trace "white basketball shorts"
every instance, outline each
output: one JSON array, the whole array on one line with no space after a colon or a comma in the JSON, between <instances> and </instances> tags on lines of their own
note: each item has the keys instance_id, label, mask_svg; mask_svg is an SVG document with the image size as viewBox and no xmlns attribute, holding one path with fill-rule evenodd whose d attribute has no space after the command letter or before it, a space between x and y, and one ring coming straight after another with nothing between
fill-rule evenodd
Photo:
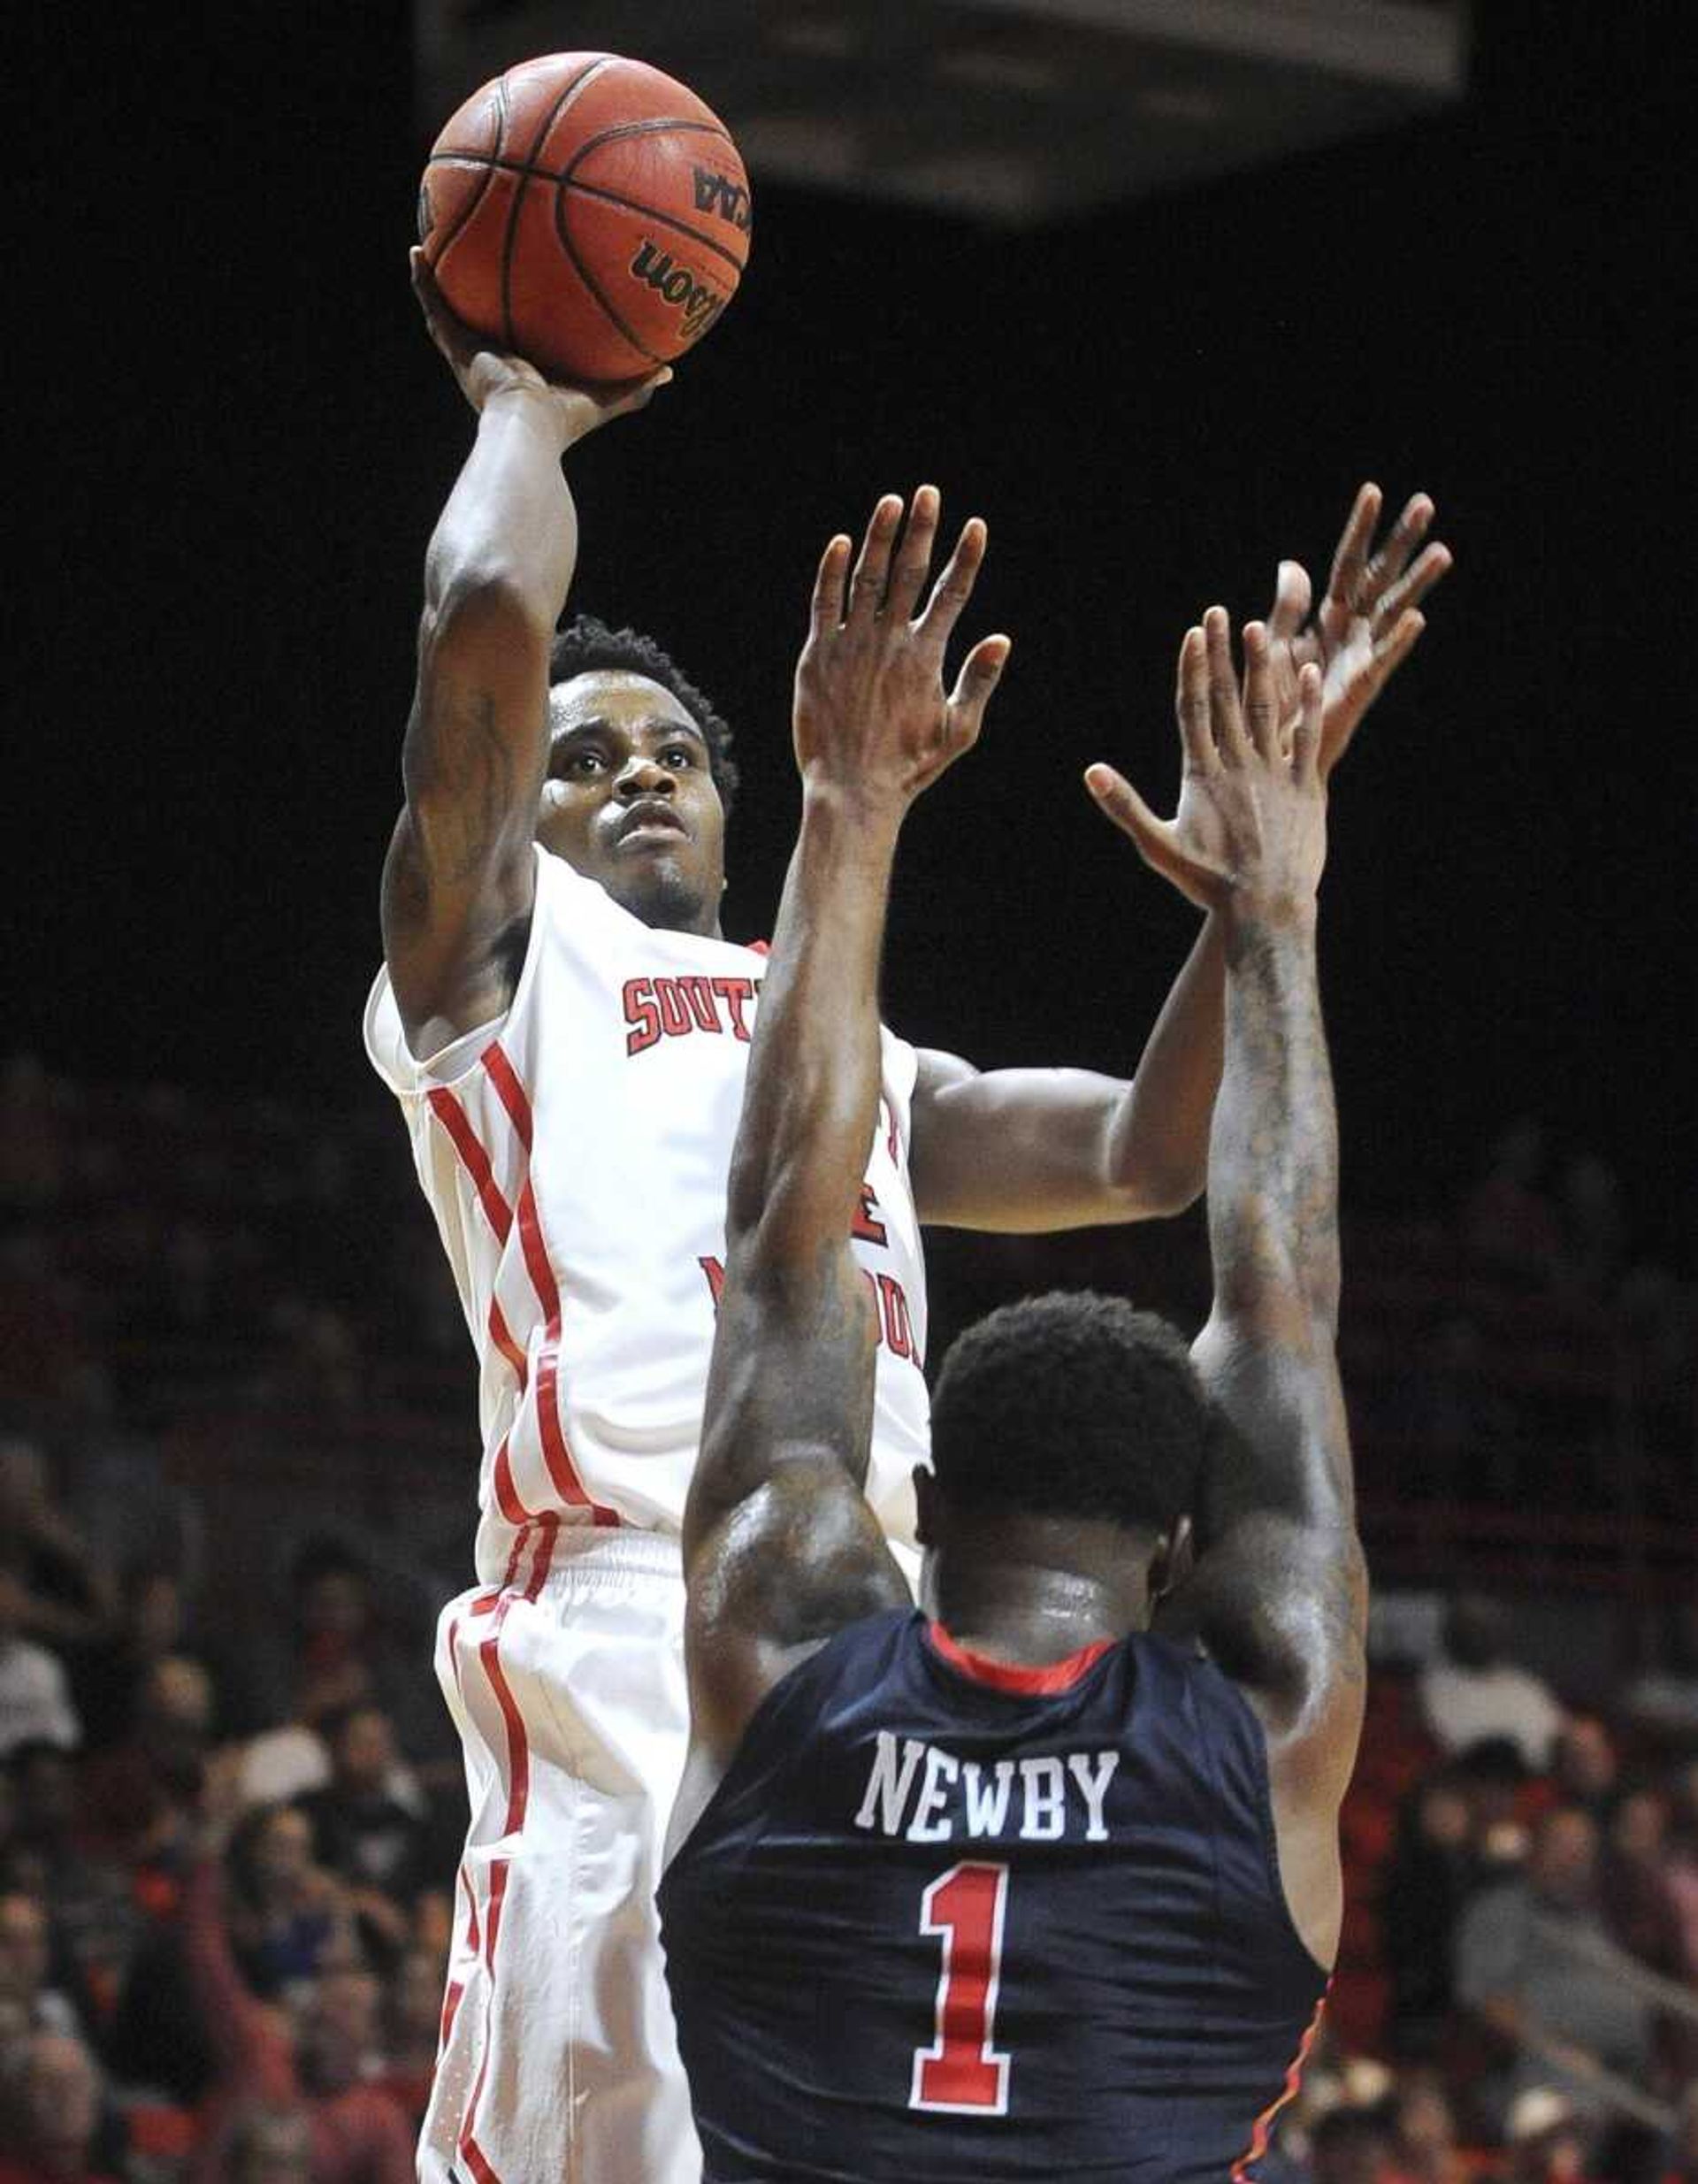
<instances>
[{"instance_id":1,"label":"white basketball shorts","mask_svg":"<svg viewBox=\"0 0 1698 2184\"><path fill-rule=\"evenodd\" d=\"M478 1588L449 1603L438 1623L437 1669L463 1741L471 1818L459 1881L438 2067L417 2156L420 2184L700 2184L701 2165L672 2026L654 1903L667 1825L685 1759L688 1715L683 1659L684 1590L677 1538L645 1531L553 1525L542 1521L521 1532L502 1588Z\"/></svg>"}]
</instances>

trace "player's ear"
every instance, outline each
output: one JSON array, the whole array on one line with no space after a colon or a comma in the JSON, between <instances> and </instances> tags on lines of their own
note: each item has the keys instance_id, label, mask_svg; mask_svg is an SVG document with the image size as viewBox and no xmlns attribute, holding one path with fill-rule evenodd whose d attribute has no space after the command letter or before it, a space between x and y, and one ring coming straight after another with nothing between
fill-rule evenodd
<instances>
[{"instance_id":1,"label":"player's ear","mask_svg":"<svg viewBox=\"0 0 1698 2184\"><path fill-rule=\"evenodd\" d=\"M1171 1532L1159 1535L1149 1568L1148 1590L1151 1609L1165 1596L1177 1589L1189 1574L1195 1560L1195 1539L1191 1516L1185 1514L1179 1518Z\"/></svg>"},{"instance_id":2,"label":"player's ear","mask_svg":"<svg viewBox=\"0 0 1698 2184\"><path fill-rule=\"evenodd\" d=\"M912 1471L916 1506L915 1537L921 1547L932 1548L938 1544L937 1522L938 1493L935 1475L928 1465L916 1465Z\"/></svg>"}]
</instances>

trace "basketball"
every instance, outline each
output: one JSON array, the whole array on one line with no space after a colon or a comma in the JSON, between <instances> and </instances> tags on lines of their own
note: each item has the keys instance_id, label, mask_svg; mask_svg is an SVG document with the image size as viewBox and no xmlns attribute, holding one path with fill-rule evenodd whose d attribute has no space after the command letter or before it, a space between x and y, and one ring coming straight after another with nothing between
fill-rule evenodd
<instances>
[{"instance_id":1,"label":"basketball","mask_svg":"<svg viewBox=\"0 0 1698 2184\"><path fill-rule=\"evenodd\" d=\"M748 255L752 206L746 175L732 139L713 111L686 87L645 64L609 54L577 52L546 56L517 65L480 88L448 119L428 156L418 197L419 241L446 303L469 326L503 351L524 357L554 380L616 381L651 372L689 349L712 326L734 295Z\"/></svg>"}]
</instances>

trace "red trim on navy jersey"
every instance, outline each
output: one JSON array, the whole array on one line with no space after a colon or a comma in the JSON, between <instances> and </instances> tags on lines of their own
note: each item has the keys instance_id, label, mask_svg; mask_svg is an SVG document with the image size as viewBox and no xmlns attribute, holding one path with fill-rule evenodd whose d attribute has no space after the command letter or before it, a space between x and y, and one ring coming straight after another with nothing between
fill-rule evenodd
<instances>
[{"instance_id":1,"label":"red trim on navy jersey","mask_svg":"<svg viewBox=\"0 0 1698 2184\"><path fill-rule=\"evenodd\" d=\"M476 1190L491 1228L504 1245L508 1238L513 1220L512 1209L495 1182L490 1157L477 1136L462 1104L453 1093L438 1086L427 1093L432 1112L445 1129Z\"/></svg>"},{"instance_id":2,"label":"red trim on navy jersey","mask_svg":"<svg viewBox=\"0 0 1698 2184\"><path fill-rule=\"evenodd\" d=\"M1056 1662L1041 1666L1028 1666L994 1659L960 1645L937 1621L927 1625L927 1636L938 1656L972 1680L1010 1692L1026 1695L1052 1694L1074 1688L1116 1642L1106 1639L1096 1642Z\"/></svg>"},{"instance_id":3,"label":"red trim on navy jersey","mask_svg":"<svg viewBox=\"0 0 1698 2184\"><path fill-rule=\"evenodd\" d=\"M484 1051L481 1061L528 1157L532 1152L533 1121L532 1107L522 1083L500 1043L495 1040Z\"/></svg>"},{"instance_id":4,"label":"red trim on navy jersey","mask_svg":"<svg viewBox=\"0 0 1698 2184\"><path fill-rule=\"evenodd\" d=\"M1267 2151L1274 2124L1279 2113L1297 2095L1308 2056L1319 2030L1331 1986L1330 1978L1285 2075L1281 2094L1255 2119L1247 2149L1235 2163L1229 2173L1229 2184L1255 2184L1249 2173L1251 2165L1259 2161Z\"/></svg>"}]
</instances>

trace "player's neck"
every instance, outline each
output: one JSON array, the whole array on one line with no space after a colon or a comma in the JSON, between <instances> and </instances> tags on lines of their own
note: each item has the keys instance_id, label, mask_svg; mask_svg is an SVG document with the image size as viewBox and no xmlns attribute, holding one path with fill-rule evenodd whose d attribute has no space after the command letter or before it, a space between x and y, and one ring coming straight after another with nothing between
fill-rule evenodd
<instances>
[{"instance_id":1,"label":"player's neck","mask_svg":"<svg viewBox=\"0 0 1698 2184\"><path fill-rule=\"evenodd\" d=\"M972 1651L1021 1665L1047 1666L1101 1640L1117 1640L1131 1630L1147 1628L1151 1607L1146 1559L1128 1554L1123 1532L1110 1552L1082 1554L1075 1536L1063 1554L1057 1541L1042 1536L1043 1527L1033 1527L1032 1535L1012 1540L952 1542L939 1549L931 1570L931 1596L937 1619L957 1643Z\"/></svg>"}]
</instances>

